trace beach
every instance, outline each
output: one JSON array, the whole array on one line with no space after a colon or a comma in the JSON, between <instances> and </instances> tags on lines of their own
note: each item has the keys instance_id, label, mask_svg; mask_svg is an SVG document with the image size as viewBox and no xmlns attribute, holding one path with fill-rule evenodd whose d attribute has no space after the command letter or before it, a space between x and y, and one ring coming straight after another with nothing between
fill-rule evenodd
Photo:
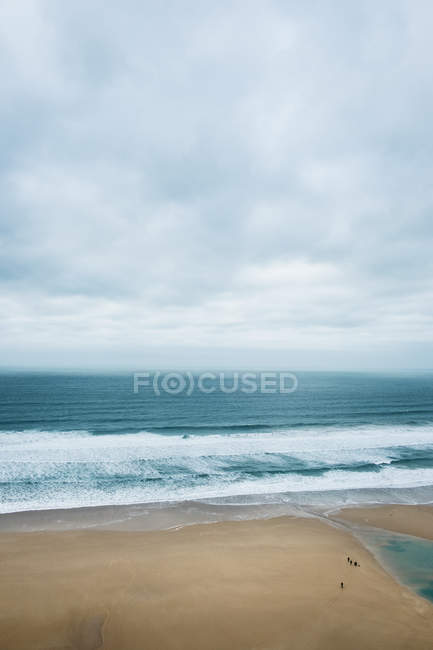
<instances>
[{"instance_id":1,"label":"beach","mask_svg":"<svg viewBox=\"0 0 433 650\"><path fill-rule=\"evenodd\" d=\"M433 2L259 2L99 2L42 0L0 1L0 25L3 72L0 244L0 650L433 650L433 243L431 151Z\"/></svg>"},{"instance_id":2,"label":"beach","mask_svg":"<svg viewBox=\"0 0 433 650\"><path fill-rule=\"evenodd\" d=\"M433 493L431 374L300 373L298 390L291 394L227 392L158 395L149 385L135 394L131 373L12 373L0 373L0 650L343 650L432 649L433 629L432 509ZM348 555L361 566L349 565Z\"/></svg>"},{"instance_id":3,"label":"beach","mask_svg":"<svg viewBox=\"0 0 433 650\"><path fill-rule=\"evenodd\" d=\"M193 525L157 531L111 529L96 526L63 530L35 530L31 532L0 531L1 578L0 583L0 650L60 649L65 650L131 650L147 648L165 650L253 650L373 648L430 648L433 635L433 605L397 582L349 532L316 518L283 516L265 520L235 521ZM360 567L349 566L347 555L360 562Z\"/></svg>"},{"instance_id":4,"label":"beach","mask_svg":"<svg viewBox=\"0 0 433 650\"><path fill-rule=\"evenodd\" d=\"M383 529L427 539L433 540L433 506L425 505L414 506L410 505L394 504L385 506L369 507L345 508L338 513L338 517L352 523L371 526Z\"/></svg>"}]
</instances>

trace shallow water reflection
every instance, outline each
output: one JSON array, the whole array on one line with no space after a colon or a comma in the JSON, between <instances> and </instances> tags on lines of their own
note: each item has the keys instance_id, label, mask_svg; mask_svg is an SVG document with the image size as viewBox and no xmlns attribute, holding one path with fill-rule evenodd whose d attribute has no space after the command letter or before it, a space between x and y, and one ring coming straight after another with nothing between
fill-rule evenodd
<instances>
[{"instance_id":1,"label":"shallow water reflection","mask_svg":"<svg viewBox=\"0 0 433 650\"><path fill-rule=\"evenodd\" d=\"M365 530L357 533L362 540L378 558L385 567L398 578L400 582L410 587L420 595L433 602L433 541L426 540L414 537L386 531L376 531Z\"/></svg>"}]
</instances>

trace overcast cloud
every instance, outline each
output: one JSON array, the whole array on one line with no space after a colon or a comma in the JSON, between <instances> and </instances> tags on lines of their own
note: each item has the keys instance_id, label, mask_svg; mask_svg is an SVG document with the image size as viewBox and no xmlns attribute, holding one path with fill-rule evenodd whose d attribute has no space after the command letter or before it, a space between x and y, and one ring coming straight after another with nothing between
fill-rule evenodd
<instances>
[{"instance_id":1,"label":"overcast cloud","mask_svg":"<svg viewBox=\"0 0 433 650\"><path fill-rule=\"evenodd\" d=\"M428 1L339 2L233 1L111 2L4 0L0 6L1 105L0 351L3 365L73 366L224 365L346 368L351 367L433 367L433 176L432 172L433 58L433 4Z\"/></svg>"}]
</instances>

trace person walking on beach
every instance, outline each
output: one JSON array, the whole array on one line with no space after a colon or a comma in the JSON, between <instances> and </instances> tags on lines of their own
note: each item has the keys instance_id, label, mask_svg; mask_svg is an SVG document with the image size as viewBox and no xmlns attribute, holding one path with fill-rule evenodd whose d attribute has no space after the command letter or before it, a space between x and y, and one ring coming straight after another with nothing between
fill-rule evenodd
<instances>
[{"instance_id":1,"label":"person walking on beach","mask_svg":"<svg viewBox=\"0 0 433 650\"><path fill-rule=\"evenodd\" d=\"M342 590L344 587L344 583L342 582L340 584Z\"/></svg>"}]
</instances>

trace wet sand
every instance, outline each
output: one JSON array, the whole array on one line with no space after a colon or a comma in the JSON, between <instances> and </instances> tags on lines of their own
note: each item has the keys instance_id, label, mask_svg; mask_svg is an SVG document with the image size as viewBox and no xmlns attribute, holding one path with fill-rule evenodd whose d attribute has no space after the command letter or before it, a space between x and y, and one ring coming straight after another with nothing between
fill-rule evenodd
<instances>
[{"instance_id":1,"label":"wet sand","mask_svg":"<svg viewBox=\"0 0 433 650\"><path fill-rule=\"evenodd\" d=\"M433 540L433 506L427 505L413 506L415 505L388 505L384 506L364 507L349 508L343 509L336 513L336 517L355 524L364 524L383 529Z\"/></svg>"},{"instance_id":2,"label":"wet sand","mask_svg":"<svg viewBox=\"0 0 433 650\"><path fill-rule=\"evenodd\" d=\"M433 606L396 582L349 533L316 519L281 517L275 519L217 523L156 532L124 530L111 531L98 529L34 532L0 532L0 650L92 650L98 648L109 650L273 650L320 649L431 649L433 634ZM361 568L350 567L346 561L347 554L361 562Z\"/></svg>"}]
</instances>

